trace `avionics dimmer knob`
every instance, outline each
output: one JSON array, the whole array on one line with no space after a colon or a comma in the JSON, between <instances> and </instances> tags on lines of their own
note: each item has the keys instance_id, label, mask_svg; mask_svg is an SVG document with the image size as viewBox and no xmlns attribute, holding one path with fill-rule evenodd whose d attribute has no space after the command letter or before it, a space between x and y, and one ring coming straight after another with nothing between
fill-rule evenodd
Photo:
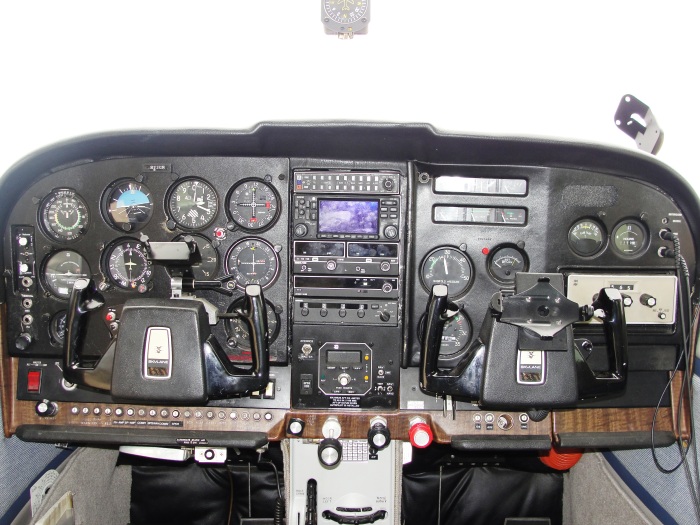
<instances>
[{"instance_id":1,"label":"avionics dimmer knob","mask_svg":"<svg viewBox=\"0 0 700 525\"><path fill-rule=\"evenodd\" d=\"M337 379L341 386L347 386L351 381L351 377L348 373L343 373L339 375Z\"/></svg>"},{"instance_id":2,"label":"avionics dimmer knob","mask_svg":"<svg viewBox=\"0 0 700 525\"><path fill-rule=\"evenodd\" d=\"M656 298L650 295L645 293L640 296L640 302L645 306L652 308L656 306L657 302Z\"/></svg>"},{"instance_id":3,"label":"avionics dimmer knob","mask_svg":"<svg viewBox=\"0 0 700 525\"><path fill-rule=\"evenodd\" d=\"M22 351L27 350L32 341L32 337L31 334L24 332L17 337L15 341L15 345L16 349Z\"/></svg>"},{"instance_id":4,"label":"avionics dimmer knob","mask_svg":"<svg viewBox=\"0 0 700 525\"><path fill-rule=\"evenodd\" d=\"M35 409L37 415L41 417L52 417L56 415L58 411L58 407L56 403L48 400L47 399L43 399L36 404Z\"/></svg>"}]
</instances>

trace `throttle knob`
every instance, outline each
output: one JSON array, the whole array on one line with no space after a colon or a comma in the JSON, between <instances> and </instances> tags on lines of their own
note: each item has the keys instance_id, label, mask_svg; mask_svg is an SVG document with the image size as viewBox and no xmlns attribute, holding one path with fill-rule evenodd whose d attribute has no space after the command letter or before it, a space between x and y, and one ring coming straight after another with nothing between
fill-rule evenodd
<instances>
[{"instance_id":1,"label":"throttle knob","mask_svg":"<svg viewBox=\"0 0 700 525\"><path fill-rule=\"evenodd\" d=\"M342 456L342 445L338 439L334 438L325 438L320 443L318 449L318 458L322 465L329 467L334 467L340 463Z\"/></svg>"},{"instance_id":2,"label":"throttle knob","mask_svg":"<svg viewBox=\"0 0 700 525\"><path fill-rule=\"evenodd\" d=\"M390 432L387 426L387 423L385 419L381 417L375 417L370 422L370 428L368 432L368 440L370 447L371 447L378 451L387 447L391 440Z\"/></svg>"},{"instance_id":3,"label":"throttle knob","mask_svg":"<svg viewBox=\"0 0 700 525\"><path fill-rule=\"evenodd\" d=\"M415 418L410 421L409 438L412 446L416 448L426 448L433 442L433 434L430 427L423 418Z\"/></svg>"}]
</instances>

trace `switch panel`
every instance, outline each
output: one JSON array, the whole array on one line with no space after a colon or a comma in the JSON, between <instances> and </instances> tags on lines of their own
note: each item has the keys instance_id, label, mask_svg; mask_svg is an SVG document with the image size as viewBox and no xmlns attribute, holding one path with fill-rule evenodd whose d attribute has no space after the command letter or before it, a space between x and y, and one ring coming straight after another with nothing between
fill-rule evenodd
<instances>
[{"instance_id":1,"label":"switch panel","mask_svg":"<svg viewBox=\"0 0 700 525\"><path fill-rule=\"evenodd\" d=\"M620 291L625 305L625 316L627 325L671 325L675 323L676 315L677 291L677 277L672 275L590 274L569 274L567 281L567 297L581 305L592 303L602 288L610 287ZM600 319L594 317L589 323L602 323Z\"/></svg>"}]
</instances>

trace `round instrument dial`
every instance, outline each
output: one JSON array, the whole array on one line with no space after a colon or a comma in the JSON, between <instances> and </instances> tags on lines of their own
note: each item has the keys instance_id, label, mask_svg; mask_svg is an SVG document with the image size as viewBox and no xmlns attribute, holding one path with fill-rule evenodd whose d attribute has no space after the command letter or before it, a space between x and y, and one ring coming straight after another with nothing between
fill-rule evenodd
<instances>
[{"instance_id":1,"label":"round instrument dial","mask_svg":"<svg viewBox=\"0 0 700 525\"><path fill-rule=\"evenodd\" d=\"M41 225L48 237L59 242L71 242L87 231L90 219L87 204L75 191L68 189L55 189L43 201L40 208Z\"/></svg>"},{"instance_id":2,"label":"round instrument dial","mask_svg":"<svg viewBox=\"0 0 700 525\"><path fill-rule=\"evenodd\" d=\"M226 273L234 277L238 288L243 289L249 284L258 284L264 289L270 286L276 279L279 269L279 259L274 247L262 239L249 237L236 242L229 250L226 259Z\"/></svg>"},{"instance_id":3,"label":"round instrument dial","mask_svg":"<svg viewBox=\"0 0 700 525\"><path fill-rule=\"evenodd\" d=\"M229 194L227 208L231 220L245 230L254 231L264 231L273 225L279 216L280 210L279 203L280 199L275 189L270 185L259 179L245 179L238 182L231 190Z\"/></svg>"},{"instance_id":4,"label":"round instrument dial","mask_svg":"<svg viewBox=\"0 0 700 525\"><path fill-rule=\"evenodd\" d=\"M365 17L368 9L368 0L324 0L323 6L325 14L332 20L341 24L352 24Z\"/></svg>"},{"instance_id":5,"label":"round instrument dial","mask_svg":"<svg viewBox=\"0 0 700 525\"><path fill-rule=\"evenodd\" d=\"M151 263L147 260L147 256L143 244L133 239L122 239L110 246L106 252L106 259L105 265L108 276L113 283L121 288L131 290L135 289L142 293L147 291L148 283L152 275L152 268Z\"/></svg>"},{"instance_id":6,"label":"round instrument dial","mask_svg":"<svg viewBox=\"0 0 700 525\"><path fill-rule=\"evenodd\" d=\"M424 260L421 267L421 279L424 286L428 291L432 290L433 285L438 284L443 284L448 286L448 293L450 297L454 297L464 294L470 286L473 272L473 268L469 259L466 255L456 248L448 247L443 247L433 250Z\"/></svg>"},{"instance_id":7,"label":"round instrument dial","mask_svg":"<svg viewBox=\"0 0 700 525\"><path fill-rule=\"evenodd\" d=\"M647 229L642 223L632 220L626 220L616 226L613 231L613 245L620 254L627 256L635 256L641 254L646 247L648 242Z\"/></svg>"},{"instance_id":8,"label":"round instrument dial","mask_svg":"<svg viewBox=\"0 0 700 525\"><path fill-rule=\"evenodd\" d=\"M86 260L76 252L68 250L63 250L52 254L48 257L43 267L43 279L47 288L53 295L63 299L69 299L74 285L78 278L90 278L90 269Z\"/></svg>"},{"instance_id":9,"label":"round instrument dial","mask_svg":"<svg viewBox=\"0 0 700 525\"><path fill-rule=\"evenodd\" d=\"M585 257L594 255L602 249L605 243L606 236L602 227L598 222L588 219L584 219L575 223L570 229L568 235L568 242L571 249L577 254Z\"/></svg>"},{"instance_id":10,"label":"round instrument dial","mask_svg":"<svg viewBox=\"0 0 700 525\"><path fill-rule=\"evenodd\" d=\"M150 191L146 186L133 180L126 180L118 183L107 190L103 199L104 210L109 221L115 228L125 231L135 231L146 225L150 220L153 213L153 203Z\"/></svg>"},{"instance_id":11,"label":"round instrument dial","mask_svg":"<svg viewBox=\"0 0 700 525\"><path fill-rule=\"evenodd\" d=\"M180 228L193 230L205 228L215 220L218 209L218 197L213 187L205 181L195 178L182 180L169 190L167 202L168 213Z\"/></svg>"},{"instance_id":12,"label":"round instrument dial","mask_svg":"<svg viewBox=\"0 0 700 525\"><path fill-rule=\"evenodd\" d=\"M229 346L238 350L233 354L229 353L230 360L238 360L237 357L249 359L251 347L249 337L249 331L248 326L244 320L238 318L234 319L226 319L224 324L228 340ZM266 309L268 344L274 342L278 336L280 331L280 323L279 315L276 313L274 305L267 300L265 300ZM242 307L246 298L241 297L232 302L227 311L230 313Z\"/></svg>"},{"instance_id":13,"label":"round instrument dial","mask_svg":"<svg viewBox=\"0 0 700 525\"><path fill-rule=\"evenodd\" d=\"M196 263L191 266L192 273L195 280L212 280L216 275L219 268L219 255L217 250L212 245L211 241L202 235L192 234L183 234L176 237L173 241L182 241L190 237L197 245L201 259L201 261Z\"/></svg>"},{"instance_id":14,"label":"round instrument dial","mask_svg":"<svg viewBox=\"0 0 700 525\"><path fill-rule=\"evenodd\" d=\"M500 247L493 251L489 259L488 266L489 271L493 278L501 282L510 282L515 281L516 273L526 271L528 267L528 261L526 255L516 248L508 246Z\"/></svg>"},{"instance_id":15,"label":"round instrument dial","mask_svg":"<svg viewBox=\"0 0 700 525\"><path fill-rule=\"evenodd\" d=\"M58 345L63 344L65 337L65 333L67 321L67 313L65 310L61 310L52 316L49 325L49 332L52 342Z\"/></svg>"}]
</instances>

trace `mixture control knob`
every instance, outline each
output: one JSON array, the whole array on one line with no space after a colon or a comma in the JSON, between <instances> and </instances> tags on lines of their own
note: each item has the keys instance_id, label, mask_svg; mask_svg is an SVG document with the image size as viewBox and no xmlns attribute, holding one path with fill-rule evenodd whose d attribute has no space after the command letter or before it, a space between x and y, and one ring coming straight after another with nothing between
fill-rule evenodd
<instances>
[{"instance_id":1,"label":"mixture control knob","mask_svg":"<svg viewBox=\"0 0 700 525\"><path fill-rule=\"evenodd\" d=\"M389 445L391 438L389 428L388 430L386 419L379 416L374 418L370 422L370 428L368 432L368 439L369 445L377 451L385 448Z\"/></svg>"},{"instance_id":2,"label":"mixture control knob","mask_svg":"<svg viewBox=\"0 0 700 525\"><path fill-rule=\"evenodd\" d=\"M334 438L325 438L319 443L318 452L318 458L322 465L329 467L333 467L339 464L342 458L342 445L338 439Z\"/></svg>"},{"instance_id":3,"label":"mixture control knob","mask_svg":"<svg viewBox=\"0 0 700 525\"><path fill-rule=\"evenodd\" d=\"M640 302L645 306L652 308L656 306L657 302L656 298L648 294L645 293L640 296Z\"/></svg>"},{"instance_id":4,"label":"mixture control knob","mask_svg":"<svg viewBox=\"0 0 700 525\"><path fill-rule=\"evenodd\" d=\"M347 386L351 381L351 377L348 373L343 373L339 375L337 379L341 386Z\"/></svg>"},{"instance_id":5,"label":"mixture control knob","mask_svg":"<svg viewBox=\"0 0 700 525\"><path fill-rule=\"evenodd\" d=\"M391 317L391 313L389 311L383 310L379 315L381 321L383 322L387 322L389 321Z\"/></svg>"},{"instance_id":6,"label":"mixture control knob","mask_svg":"<svg viewBox=\"0 0 700 525\"><path fill-rule=\"evenodd\" d=\"M306 224L300 223L295 226L294 231L296 237L303 237L307 235L308 233L308 228Z\"/></svg>"},{"instance_id":7,"label":"mixture control knob","mask_svg":"<svg viewBox=\"0 0 700 525\"><path fill-rule=\"evenodd\" d=\"M32 337L31 334L24 332L17 337L15 341L15 345L16 349L22 351L27 350L32 341Z\"/></svg>"},{"instance_id":8,"label":"mixture control knob","mask_svg":"<svg viewBox=\"0 0 700 525\"><path fill-rule=\"evenodd\" d=\"M58 407L56 403L48 400L44 399L36 403L35 410L37 415L41 417L54 417L58 411Z\"/></svg>"},{"instance_id":9,"label":"mixture control knob","mask_svg":"<svg viewBox=\"0 0 700 525\"><path fill-rule=\"evenodd\" d=\"M410 441L413 447L418 448L426 448L433 442L433 434L430 427L423 418L417 417L410 420L409 437Z\"/></svg>"}]
</instances>

